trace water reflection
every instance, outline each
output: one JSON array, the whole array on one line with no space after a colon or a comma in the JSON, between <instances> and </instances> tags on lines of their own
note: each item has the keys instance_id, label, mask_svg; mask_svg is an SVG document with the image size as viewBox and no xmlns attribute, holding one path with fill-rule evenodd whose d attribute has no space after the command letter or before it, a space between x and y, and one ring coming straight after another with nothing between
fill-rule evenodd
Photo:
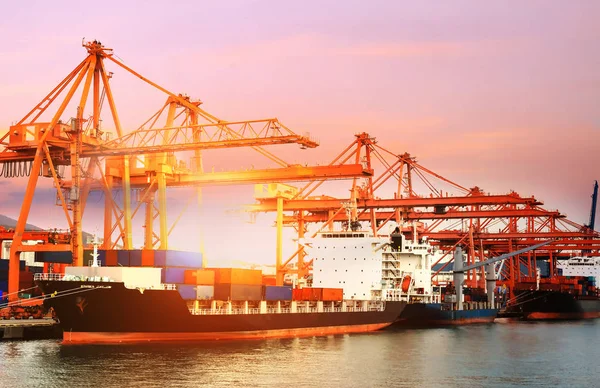
<instances>
[{"instance_id":1,"label":"water reflection","mask_svg":"<svg viewBox=\"0 0 600 388\"><path fill-rule=\"evenodd\" d=\"M543 324L504 324L425 330L396 330L368 334L273 340L107 346L63 346L54 341L0 342L0 386L5 387L151 387L230 386L253 387L439 387L576 386L596 386L599 376L595 366L600 353L597 339L600 332L600 322Z\"/></svg>"}]
</instances>

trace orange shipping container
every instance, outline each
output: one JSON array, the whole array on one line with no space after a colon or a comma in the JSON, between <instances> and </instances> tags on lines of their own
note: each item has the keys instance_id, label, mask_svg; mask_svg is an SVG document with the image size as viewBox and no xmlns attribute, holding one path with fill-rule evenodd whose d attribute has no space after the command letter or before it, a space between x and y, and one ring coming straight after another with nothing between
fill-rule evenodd
<instances>
[{"instance_id":1,"label":"orange shipping container","mask_svg":"<svg viewBox=\"0 0 600 388\"><path fill-rule=\"evenodd\" d=\"M192 285L213 285L215 282L215 272L211 270L186 270L184 274L184 283Z\"/></svg>"},{"instance_id":2,"label":"orange shipping container","mask_svg":"<svg viewBox=\"0 0 600 388\"><path fill-rule=\"evenodd\" d=\"M323 288L322 293L322 300L325 301L339 301L343 300L343 289L335 288Z\"/></svg>"},{"instance_id":3,"label":"orange shipping container","mask_svg":"<svg viewBox=\"0 0 600 388\"><path fill-rule=\"evenodd\" d=\"M262 285L262 271L258 270L245 269L237 268L215 268L211 269L215 274L215 284L232 284L255 285Z\"/></svg>"},{"instance_id":4,"label":"orange shipping container","mask_svg":"<svg viewBox=\"0 0 600 388\"><path fill-rule=\"evenodd\" d=\"M154 267L154 250L147 249L143 249L142 251L141 258L141 266L144 267Z\"/></svg>"},{"instance_id":5,"label":"orange shipping container","mask_svg":"<svg viewBox=\"0 0 600 388\"><path fill-rule=\"evenodd\" d=\"M105 256L106 263L104 264L107 266L118 266L117 251L113 250L107 250Z\"/></svg>"}]
</instances>

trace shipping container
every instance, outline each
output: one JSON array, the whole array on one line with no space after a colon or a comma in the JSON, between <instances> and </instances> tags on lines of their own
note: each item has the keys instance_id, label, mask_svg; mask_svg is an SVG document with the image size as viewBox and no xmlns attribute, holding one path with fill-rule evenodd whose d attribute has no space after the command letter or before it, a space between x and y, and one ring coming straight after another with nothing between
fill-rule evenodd
<instances>
[{"instance_id":1,"label":"shipping container","mask_svg":"<svg viewBox=\"0 0 600 388\"><path fill-rule=\"evenodd\" d=\"M196 286L192 285L181 284L177 286L177 288L179 293L184 300L195 300L197 296Z\"/></svg>"},{"instance_id":2,"label":"shipping container","mask_svg":"<svg viewBox=\"0 0 600 388\"><path fill-rule=\"evenodd\" d=\"M44 263L44 268L43 272L46 273L53 273L64 274L66 265L68 264L52 263Z\"/></svg>"},{"instance_id":3,"label":"shipping container","mask_svg":"<svg viewBox=\"0 0 600 388\"><path fill-rule=\"evenodd\" d=\"M302 300L309 301L318 301L323 300L323 288L310 288L306 287L302 289Z\"/></svg>"},{"instance_id":4,"label":"shipping container","mask_svg":"<svg viewBox=\"0 0 600 388\"><path fill-rule=\"evenodd\" d=\"M263 286L261 285L227 284L215 284L214 289L214 299L225 301L229 300L236 301L257 301L262 300Z\"/></svg>"},{"instance_id":5,"label":"shipping container","mask_svg":"<svg viewBox=\"0 0 600 388\"><path fill-rule=\"evenodd\" d=\"M303 294L302 289L301 289L296 288L292 290L292 300L301 301L303 296Z\"/></svg>"},{"instance_id":6,"label":"shipping container","mask_svg":"<svg viewBox=\"0 0 600 388\"><path fill-rule=\"evenodd\" d=\"M263 275L262 278L262 284L264 285L275 286L276 284L276 276L272 275Z\"/></svg>"},{"instance_id":7,"label":"shipping container","mask_svg":"<svg viewBox=\"0 0 600 388\"><path fill-rule=\"evenodd\" d=\"M211 270L185 270L184 281L185 284L202 285L213 285L215 282L215 272Z\"/></svg>"},{"instance_id":8,"label":"shipping container","mask_svg":"<svg viewBox=\"0 0 600 388\"><path fill-rule=\"evenodd\" d=\"M235 268L211 268L215 273L215 284L230 284L253 285L262 285L262 271L258 270Z\"/></svg>"},{"instance_id":9,"label":"shipping container","mask_svg":"<svg viewBox=\"0 0 600 388\"><path fill-rule=\"evenodd\" d=\"M288 286L264 286L264 300L272 301L283 300L292 300L292 287Z\"/></svg>"},{"instance_id":10,"label":"shipping container","mask_svg":"<svg viewBox=\"0 0 600 388\"><path fill-rule=\"evenodd\" d=\"M200 285L196 286L196 298L199 300L212 300L214 297L214 286L210 285Z\"/></svg>"},{"instance_id":11,"label":"shipping container","mask_svg":"<svg viewBox=\"0 0 600 388\"><path fill-rule=\"evenodd\" d=\"M68 251L64 252L56 251L58 252L48 251L43 252L35 252L35 262L48 262L53 263L72 264L72 253Z\"/></svg>"},{"instance_id":12,"label":"shipping container","mask_svg":"<svg viewBox=\"0 0 600 388\"><path fill-rule=\"evenodd\" d=\"M0 270L7 270L9 265L9 260L4 259L0 259Z\"/></svg>"},{"instance_id":13,"label":"shipping container","mask_svg":"<svg viewBox=\"0 0 600 388\"><path fill-rule=\"evenodd\" d=\"M202 268L202 257L201 253L195 252L164 250L156 250L154 256L154 262L156 267L177 267L198 268Z\"/></svg>"},{"instance_id":14,"label":"shipping container","mask_svg":"<svg viewBox=\"0 0 600 388\"><path fill-rule=\"evenodd\" d=\"M0 280L0 290L6 292L7 292L8 288L8 282L5 280Z\"/></svg>"},{"instance_id":15,"label":"shipping container","mask_svg":"<svg viewBox=\"0 0 600 388\"><path fill-rule=\"evenodd\" d=\"M105 266L117 266L118 264L117 250L108 250L106 252L105 250L106 262Z\"/></svg>"},{"instance_id":16,"label":"shipping container","mask_svg":"<svg viewBox=\"0 0 600 388\"><path fill-rule=\"evenodd\" d=\"M142 265L142 251L140 250L130 250L129 253L129 266L134 267L141 267Z\"/></svg>"},{"instance_id":17,"label":"shipping container","mask_svg":"<svg viewBox=\"0 0 600 388\"><path fill-rule=\"evenodd\" d=\"M155 250L145 249L143 250L142 251L141 262L141 266L146 267L154 267L155 263L154 260L154 256Z\"/></svg>"},{"instance_id":18,"label":"shipping container","mask_svg":"<svg viewBox=\"0 0 600 388\"><path fill-rule=\"evenodd\" d=\"M118 266L122 266L129 267L130 265L129 260L130 254L129 250L117 250L117 262Z\"/></svg>"},{"instance_id":19,"label":"shipping container","mask_svg":"<svg viewBox=\"0 0 600 388\"><path fill-rule=\"evenodd\" d=\"M339 288L323 288L322 291L322 299L320 300L327 301L342 301L343 299L343 289Z\"/></svg>"},{"instance_id":20,"label":"shipping container","mask_svg":"<svg viewBox=\"0 0 600 388\"><path fill-rule=\"evenodd\" d=\"M186 268L178 268L169 267L165 268L162 268L162 274L161 279L163 283L172 284L183 284L185 275Z\"/></svg>"},{"instance_id":21,"label":"shipping container","mask_svg":"<svg viewBox=\"0 0 600 388\"><path fill-rule=\"evenodd\" d=\"M8 270L0 270L0 281L7 281L8 279Z\"/></svg>"}]
</instances>

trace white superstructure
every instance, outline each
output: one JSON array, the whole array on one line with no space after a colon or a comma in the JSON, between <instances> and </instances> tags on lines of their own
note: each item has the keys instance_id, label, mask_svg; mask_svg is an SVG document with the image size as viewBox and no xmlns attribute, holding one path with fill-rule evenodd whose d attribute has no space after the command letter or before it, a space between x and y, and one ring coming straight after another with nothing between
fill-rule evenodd
<instances>
[{"instance_id":1,"label":"white superstructure","mask_svg":"<svg viewBox=\"0 0 600 388\"><path fill-rule=\"evenodd\" d=\"M573 257L569 259L557 262L557 267L562 270L562 276L583 276L590 277L592 276L596 278L597 281L600 276L600 257Z\"/></svg>"},{"instance_id":2,"label":"white superstructure","mask_svg":"<svg viewBox=\"0 0 600 388\"><path fill-rule=\"evenodd\" d=\"M382 268L382 255L374 249L378 246L387 243L389 239L378 237L374 237L369 233L364 231L356 232L333 232L321 233L312 239L306 239L309 255L313 262L313 287L344 288L344 299L372 300L372 290L381 290Z\"/></svg>"},{"instance_id":3,"label":"white superstructure","mask_svg":"<svg viewBox=\"0 0 600 388\"><path fill-rule=\"evenodd\" d=\"M367 300L371 299L423 301L431 301L431 260L433 249L426 240L407 240L403 235L381 236L376 237L368 231L344 231L340 232L321 232L314 238L306 238L301 241L313 263L313 287L340 288L344 289L344 299Z\"/></svg>"}]
</instances>

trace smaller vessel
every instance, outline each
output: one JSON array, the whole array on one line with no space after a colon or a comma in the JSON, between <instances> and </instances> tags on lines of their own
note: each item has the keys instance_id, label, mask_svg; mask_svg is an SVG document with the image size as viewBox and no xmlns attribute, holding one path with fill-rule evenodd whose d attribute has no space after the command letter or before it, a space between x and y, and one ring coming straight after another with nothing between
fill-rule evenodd
<instances>
[{"instance_id":1,"label":"smaller vessel","mask_svg":"<svg viewBox=\"0 0 600 388\"><path fill-rule=\"evenodd\" d=\"M407 239L403 233L392 233L391 238L391 243L383 253L386 265L384 270L385 286L390 288L396 280L402 279L402 287L397 291L397 297L401 300L406 300L407 304L399 319L393 326L414 327L412 328L462 325L478 323L489 323L493 322L499 310L489 304L485 290L462 288L462 293L457 294L454 284L450 282L444 286L432 284L432 259L440 255L429 243L426 239ZM413 228L413 236L417 235Z\"/></svg>"},{"instance_id":2,"label":"smaller vessel","mask_svg":"<svg viewBox=\"0 0 600 388\"><path fill-rule=\"evenodd\" d=\"M537 276L522 278L514 287L514 293L515 297L507 307L506 312L502 315L517 317L523 320L575 320L600 318L600 297L595 282L600 274L600 257L573 257L567 260L557 262L557 266L562 272L563 276L556 276L545 278L541 278L538 270Z\"/></svg>"}]
</instances>

